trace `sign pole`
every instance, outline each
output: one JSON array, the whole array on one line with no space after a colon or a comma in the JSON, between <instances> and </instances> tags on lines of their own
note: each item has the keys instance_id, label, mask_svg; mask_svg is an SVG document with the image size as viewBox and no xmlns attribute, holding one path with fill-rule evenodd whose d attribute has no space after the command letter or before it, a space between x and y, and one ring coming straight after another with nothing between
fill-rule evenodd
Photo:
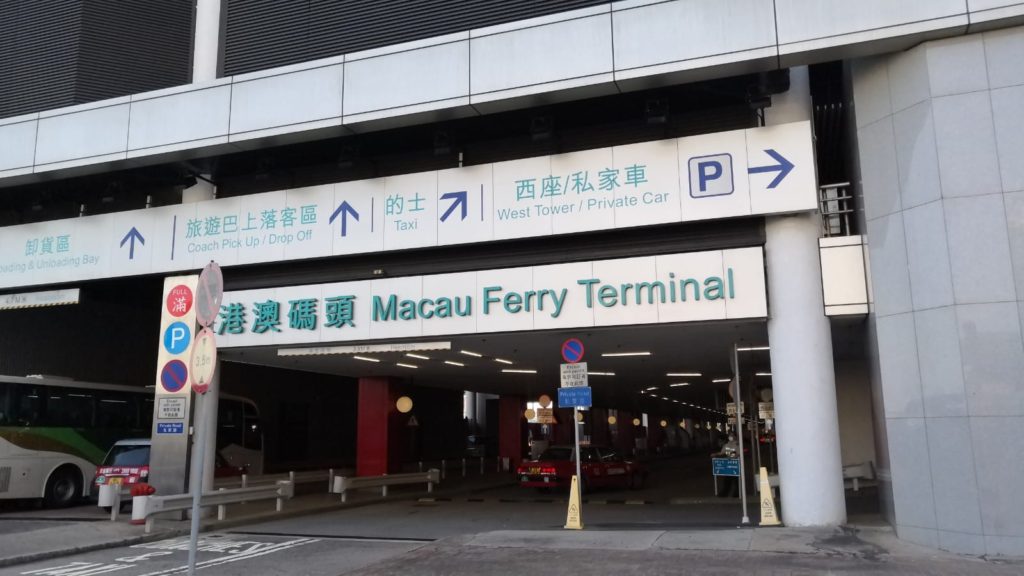
<instances>
[{"instance_id":1,"label":"sign pole","mask_svg":"<svg viewBox=\"0 0 1024 576\"><path fill-rule=\"evenodd\" d=\"M575 444L576 466L576 473L581 499L583 488L582 484L581 467L580 436L579 407L573 407L573 415Z\"/></svg>"},{"instance_id":2,"label":"sign pole","mask_svg":"<svg viewBox=\"0 0 1024 576\"><path fill-rule=\"evenodd\" d=\"M205 443L204 434L205 426L199 425L195 427L195 442L197 453L195 460L196 473L193 477L194 481L191 487L192 499L190 534L188 565L188 576L194 576L198 541L200 512L200 504L202 489L203 470L205 457L204 453ZM207 404L202 394L196 394L197 403L197 413ZM198 419L194 419L195 424L199 424Z\"/></svg>"},{"instance_id":3,"label":"sign pole","mask_svg":"<svg viewBox=\"0 0 1024 576\"><path fill-rule=\"evenodd\" d=\"M740 382L737 345L734 342L733 359L733 365L735 370L734 379L734 401L736 408L736 435L738 443L739 473L739 484L742 506L742 518L741 522L744 526L750 524L750 521L747 508L746 479L744 470L745 466L743 432L742 428L743 424L742 404L740 393Z\"/></svg>"}]
</instances>

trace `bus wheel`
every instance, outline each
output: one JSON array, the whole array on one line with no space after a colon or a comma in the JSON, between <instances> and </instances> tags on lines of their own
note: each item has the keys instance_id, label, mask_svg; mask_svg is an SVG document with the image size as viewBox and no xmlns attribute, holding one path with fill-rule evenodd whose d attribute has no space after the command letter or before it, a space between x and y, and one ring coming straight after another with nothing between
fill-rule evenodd
<instances>
[{"instance_id":1,"label":"bus wheel","mask_svg":"<svg viewBox=\"0 0 1024 576\"><path fill-rule=\"evenodd\" d=\"M52 473L46 485L44 500L45 505L50 508L68 507L80 499L82 490L80 474L71 466L65 466L59 468Z\"/></svg>"}]
</instances>

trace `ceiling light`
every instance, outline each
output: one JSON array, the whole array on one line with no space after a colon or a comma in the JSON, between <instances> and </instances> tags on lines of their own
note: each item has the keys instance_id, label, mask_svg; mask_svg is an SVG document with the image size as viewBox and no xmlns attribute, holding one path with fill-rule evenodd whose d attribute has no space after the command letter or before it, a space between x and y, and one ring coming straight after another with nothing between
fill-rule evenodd
<instances>
[{"instance_id":1,"label":"ceiling light","mask_svg":"<svg viewBox=\"0 0 1024 576\"><path fill-rule=\"evenodd\" d=\"M400 363L396 363L397 366L407 368L417 369L418 367L419 366L398 362Z\"/></svg>"},{"instance_id":2,"label":"ceiling light","mask_svg":"<svg viewBox=\"0 0 1024 576\"><path fill-rule=\"evenodd\" d=\"M667 373L666 376L671 377L684 377L682 378L691 377L700 377L703 375L697 371L692 373Z\"/></svg>"},{"instance_id":3,"label":"ceiling light","mask_svg":"<svg viewBox=\"0 0 1024 576\"><path fill-rule=\"evenodd\" d=\"M511 361L499 358L494 358L494 361L500 363L508 365L512 365L514 363Z\"/></svg>"},{"instance_id":4,"label":"ceiling light","mask_svg":"<svg viewBox=\"0 0 1024 576\"><path fill-rule=\"evenodd\" d=\"M771 349L769 346L755 346L753 347L741 347L737 348L737 351L763 351Z\"/></svg>"},{"instance_id":5,"label":"ceiling light","mask_svg":"<svg viewBox=\"0 0 1024 576\"><path fill-rule=\"evenodd\" d=\"M732 379L728 378L721 378L717 379L713 379L712 382L715 383L727 383L732 381Z\"/></svg>"},{"instance_id":6,"label":"ceiling light","mask_svg":"<svg viewBox=\"0 0 1024 576\"><path fill-rule=\"evenodd\" d=\"M378 363L381 361L378 359L354 355L352 358L363 361Z\"/></svg>"},{"instance_id":7,"label":"ceiling light","mask_svg":"<svg viewBox=\"0 0 1024 576\"><path fill-rule=\"evenodd\" d=\"M482 355L478 353L466 350L460 350L460 353L464 355L475 357L478 357L476 358L482 357Z\"/></svg>"},{"instance_id":8,"label":"ceiling light","mask_svg":"<svg viewBox=\"0 0 1024 576\"><path fill-rule=\"evenodd\" d=\"M409 357L422 360L430 360L430 358L426 356L421 355L412 353L407 353L406 356Z\"/></svg>"},{"instance_id":9,"label":"ceiling light","mask_svg":"<svg viewBox=\"0 0 1024 576\"><path fill-rule=\"evenodd\" d=\"M536 370L528 369L502 369L501 371L504 373L509 373L530 374L536 374L537 372Z\"/></svg>"},{"instance_id":10,"label":"ceiling light","mask_svg":"<svg viewBox=\"0 0 1024 576\"><path fill-rule=\"evenodd\" d=\"M654 386L646 388L646 392L647 391L657 390L658 388L657 386Z\"/></svg>"},{"instance_id":11,"label":"ceiling light","mask_svg":"<svg viewBox=\"0 0 1024 576\"><path fill-rule=\"evenodd\" d=\"M682 382L680 383L676 383L670 384L670 387L679 387L691 385L687 382Z\"/></svg>"},{"instance_id":12,"label":"ceiling light","mask_svg":"<svg viewBox=\"0 0 1024 576\"><path fill-rule=\"evenodd\" d=\"M445 364L456 366L463 367L466 365L460 362L445 360L444 363Z\"/></svg>"},{"instance_id":13,"label":"ceiling light","mask_svg":"<svg viewBox=\"0 0 1024 576\"><path fill-rule=\"evenodd\" d=\"M615 372L588 372L586 373L590 376L615 376Z\"/></svg>"},{"instance_id":14,"label":"ceiling light","mask_svg":"<svg viewBox=\"0 0 1024 576\"><path fill-rule=\"evenodd\" d=\"M757 376L770 376L772 375L771 372L758 372L754 374Z\"/></svg>"},{"instance_id":15,"label":"ceiling light","mask_svg":"<svg viewBox=\"0 0 1024 576\"><path fill-rule=\"evenodd\" d=\"M606 353L602 353L602 357L619 357L642 356L650 356L652 352L646 351L641 352L626 352Z\"/></svg>"}]
</instances>

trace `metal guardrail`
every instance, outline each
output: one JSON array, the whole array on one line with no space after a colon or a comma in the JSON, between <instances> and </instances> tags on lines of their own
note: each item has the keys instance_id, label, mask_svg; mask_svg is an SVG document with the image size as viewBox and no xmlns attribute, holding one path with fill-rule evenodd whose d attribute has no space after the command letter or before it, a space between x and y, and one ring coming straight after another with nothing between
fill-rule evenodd
<instances>
[{"instance_id":1,"label":"metal guardrail","mask_svg":"<svg viewBox=\"0 0 1024 576\"><path fill-rule=\"evenodd\" d=\"M387 475L354 477L336 476L332 488L332 493L340 493L342 502L347 502L347 491L366 488L375 488L380 487L382 490L381 497L387 497L388 487L394 485L427 483L427 492L433 492L433 485L440 482L440 471L436 469L431 469L425 472L421 472Z\"/></svg>"},{"instance_id":2,"label":"metal guardrail","mask_svg":"<svg viewBox=\"0 0 1024 576\"><path fill-rule=\"evenodd\" d=\"M283 501L294 496L294 483L287 481L278 481L272 485L227 489L221 489L214 492L203 493L200 498L200 508L218 506L218 519L225 519L226 505L259 500L276 499L276 509L279 513L283 508ZM179 494L164 496L151 496L147 498L144 512L145 524L145 532L150 533L152 529L155 515L161 513L188 510L192 507L193 494Z\"/></svg>"},{"instance_id":3,"label":"metal guardrail","mask_svg":"<svg viewBox=\"0 0 1024 576\"><path fill-rule=\"evenodd\" d=\"M854 199L849 189L849 182L823 185L819 187L819 204L822 221L822 232L824 237L848 236L852 234L851 223L851 214L855 213L854 204Z\"/></svg>"}]
</instances>

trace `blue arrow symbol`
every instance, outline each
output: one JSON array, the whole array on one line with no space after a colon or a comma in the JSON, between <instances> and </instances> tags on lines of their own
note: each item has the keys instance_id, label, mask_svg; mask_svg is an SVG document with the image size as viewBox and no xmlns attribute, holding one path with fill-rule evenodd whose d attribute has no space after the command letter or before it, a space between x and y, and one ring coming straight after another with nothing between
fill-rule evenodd
<instances>
[{"instance_id":1,"label":"blue arrow symbol","mask_svg":"<svg viewBox=\"0 0 1024 576\"><path fill-rule=\"evenodd\" d=\"M129 246L129 259L133 260L136 239L141 245L145 245L145 240L141 233L133 226L130 230L120 242L120 247L124 247L125 243L130 241Z\"/></svg>"},{"instance_id":2,"label":"blue arrow symbol","mask_svg":"<svg viewBox=\"0 0 1024 576\"><path fill-rule=\"evenodd\" d=\"M465 220L467 216L467 206L468 204L466 191L460 191L456 192L450 192L442 195L441 200L455 199L441 217L440 221L444 222L452 213L456 207L461 206L461 220Z\"/></svg>"},{"instance_id":3,"label":"blue arrow symbol","mask_svg":"<svg viewBox=\"0 0 1024 576\"><path fill-rule=\"evenodd\" d=\"M332 214L329 219L329 223L333 223L337 219L340 214L341 218L341 236L343 237L347 236L347 218L350 214L357 222L359 219L359 214L347 201L343 201Z\"/></svg>"},{"instance_id":4,"label":"blue arrow symbol","mask_svg":"<svg viewBox=\"0 0 1024 576\"><path fill-rule=\"evenodd\" d=\"M773 165L748 168L748 172L752 174L759 173L774 172L778 172L775 178L771 181L767 187L769 189L775 188L793 169L794 165L774 149L766 149L765 152L775 160L777 164Z\"/></svg>"}]
</instances>

